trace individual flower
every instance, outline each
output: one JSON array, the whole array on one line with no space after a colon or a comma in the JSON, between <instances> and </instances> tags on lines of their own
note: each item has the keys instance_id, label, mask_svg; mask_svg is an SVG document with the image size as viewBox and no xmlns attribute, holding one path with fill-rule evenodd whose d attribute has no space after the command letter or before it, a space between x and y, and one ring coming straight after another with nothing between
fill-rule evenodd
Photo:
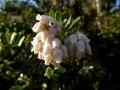
<instances>
[{"instance_id":1,"label":"individual flower","mask_svg":"<svg viewBox=\"0 0 120 90\"><path fill-rule=\"evenodd\" d=\"M71 44L75 44L77 41L77 35L75 34L73 34L69 36L69 41Z\"/></svg>"},{"instance_id":2,"label":"individual flower","mask_svg":"<svg viewBox=\"0 0 120 90\"><path fill-rule=\"evenodd\" d=\"M78 40L85 42L87 45L90 41L85 34L79 32L77 34L78 36Z\"/></svg>"},{"instance_id":3,"label":"individual flower","mask_svg":"<svg viewBox=\"0 0 120 90\"><path fill-rule=\"evenodd\" d=\"M40 52L39 50L38 55L38 59L44 59L44 57L41 50Z\"/></svg>"},{"instance_id":4,"label":"individual flower","mask_svg":"<svg viewBox=\"0 0 120 90\"><path fill-rule=\"evenodd\" d=\"M68 56L68 50L66 46L64 44L63 46L62 44L61 49L63 53L63 58L67 58Z\"/></svg>"},{"instance_id":5,"label":"individual flower","mask_svg":"<svg viewBox=\"0 0 120 90\"><path fill-rule=\"evenodd\" d=\"M58 48L60 47L61 43L60 39L56 38L54 38L52 42L53 49Z\"/></svg>"},{"instance_id":6,"label":"individual flower","mask_svg":"<svg viewBox=\"0 0 120 90\"><path fill-rule=\"evenodd\" d=\"M85 56L85 43L83 41L79 41L75 44L76 46L76 58L79 59L79 60Z\"/></svg>"},{"instance_id":7,"label":"individual flower","mask_svg":"<svg viewBox=\"0 0 120 90\"><path fill-rule=\"evenodd\" d=\"M52 53L53 49L51 44L45 43L43 47L43 55L46 55Z\"/></svg>"},{"instance_id":8,"label":"individual flower","mask_svg":"<svg viewBox=\"0 0 120 90\"><path fill-rule=\"evenodd\" d=\"M56 63L61 63L62 61L63 53L61 49L59 48L58 48L54 50L53 53L53 57Z\"/></svg>"},{"instance_id":9,"label":"individual flower","mask_svg":"<svg viewBox=\"0 0 120 90\"><path fill-rule=\"evenodd\" d=\"M49 17L47 15L43 15L37 14L36 19L37 20L41 22L43 24L47 26L49 25Z\"/></svg>"},{"instance_id":10,"label":"individual flower","mask_svg":"<svg viewBox=\"0 0 120 90\"><path fill-rule=\"evenodd\" d=\"M34 38L40 41L41 41L41 32L39 32L39 34L38 32Z\"/></svg>"},{"instance_id":11,"label":"individual flower","mask_svg":"<svg viewBox=\"0 0 120 90\"><path fill-rule=\"evenodd\" d=\"M41 42L39 40L35 39L34 38L32 42L31 42L33 46L33 50L36 55L40 50L42 46L41 47Z\"/></svg>"},{"instance_id":12,"label":"individual flower","mask_svg":"<svg viewBox=\"0 0 120 90\"><path fill-rule=\"evenodd\" d=\"M69 43L67 47L68 49L68 57L72 59L75 58L75 44L73 44Z\"/></svg>"},{"instance_id":13,"label":"individual flower","mask_svg":"<svg viewBox=\"0 0 120 90\"><path fill-rule=\"evenodd\" d=\"M49 33L46 29L45 31L41 31L40 34L41 38L41 42L45 42L49 37Z\"/></svg>"},{"instance_id":14,"label":"individual flower","mask_svg":"<svg viewBox=\"0 0 120 90\"><path fill-rule=\"evenodd\" d=\"M37 33L46 29L44 25L40 22L37 22L32 28L33 32Z\"/></svg>"},{"instance_id":15,"label":"individual flower","mask_svg":"<svg viewBox=\"0 0 120 90\"><path fill-rule=\"evenodd\" d=\"M52 54L48 54L44 56L45 65L50 65L53 59L53 55Z\"/></svg>"}]
</instances>

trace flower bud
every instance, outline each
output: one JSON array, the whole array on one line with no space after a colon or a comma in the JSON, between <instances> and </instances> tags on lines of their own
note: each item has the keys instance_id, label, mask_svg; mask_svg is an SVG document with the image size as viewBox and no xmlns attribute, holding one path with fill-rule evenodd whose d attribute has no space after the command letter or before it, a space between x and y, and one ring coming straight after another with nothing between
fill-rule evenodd
<instances>
[{"instance_id":1,"label":"flower bud","mask_svg":"<svg viewBox=\"0 0 120 90\"><path fill-rule=\"evenodd\" d=\"M41 42L39 40L35 39L34 38L32 42L33 48L33 50L35 54L37 54L41 48L42 46L41 47Z\"/></svg>"}]
</instances>

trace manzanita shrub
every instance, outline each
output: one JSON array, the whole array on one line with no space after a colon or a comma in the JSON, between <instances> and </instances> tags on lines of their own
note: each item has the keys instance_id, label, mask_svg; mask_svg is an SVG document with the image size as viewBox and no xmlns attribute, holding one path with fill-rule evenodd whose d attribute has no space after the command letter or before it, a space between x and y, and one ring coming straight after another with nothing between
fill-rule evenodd
<instances>
[{"instance_id":1,"label":"manzanita shrub","mask_svg":"<svg viewBox=\"0 0 120 90\"><path fill-rule=\"evenodd\" d=\"M78 62L78 65L81 59L85 59L86 56L91 55L91 48L89 44L90 41L84 33L77 31L73 33L72 33L68 36L62 35L62 38L60 37L62 33L61 33L64 27L63 28L62 23L58 23L54 18L50 16L37 14L36 19L39 22L36 22L34 26L32 28L33 32L37 35L34 37L33 36L32 47L32 52L33 50L34 54L37 54L39 60L44 60L44 63L47 67L46 71L44 75L47 76L48 79L51 79L51 76L54 80L54 74L56 74L56 70L59 72L64 74L66 72L66 68L62 67L61 64L62 63L66 65L68 62L68 66L70 62L72 66L76 66L77 65L73 62ZM91 66L87 68L89 69L93 69L95 67ZM62 87L60 86L58 86L54 89L56 90ZM65 30L68 32L63 32L65 33L69 32L68 31L69 30ZM72 71L72 68L68 68L71 69ZM58 71L60 70L62 70L62 71ZM47 84L46 85L47 87Z\"/></svg>"}]
</instances>

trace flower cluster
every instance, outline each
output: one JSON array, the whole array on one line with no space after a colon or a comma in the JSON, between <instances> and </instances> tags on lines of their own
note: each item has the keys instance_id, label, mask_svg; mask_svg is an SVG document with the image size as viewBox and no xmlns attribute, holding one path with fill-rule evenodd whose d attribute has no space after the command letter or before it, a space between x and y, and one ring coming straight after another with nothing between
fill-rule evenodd
<instances>
[{"instance_id":1,"label":"flower cluster","mask_svg":"<svg viewBox=\"0 0 120 90\"><path fill-rule=\"evenodd\" d=\"M69 54L68 58L69 56L72 60L73 59L75 58L79 60L83 58L88 54L89 56L91 53L91 48L89 44L90 41L85 34L78 32L75 33L71 35L66 39L65 40L65 45L67 46L68 50L68 56Z\"/></svg>"},{"instance_id":2,"label":"flower cluster","mask_svg":"<svg viewBox=\"0 0 120 90\"><path fill-rule=\"evenodd\" d=\"M60 64L61 63L63 59L70 57L71 59L74 58L80 59L84 57L86 53L91 54L91 49L89 43L90 40L83 34L82 33L78 33L78 32L69 36L66 40L65 38L64 45L59 38L56 38L56 37L61 30L61 26L55 19L51 17L46 15L42 15L38 14L35 19L39 21L32 27L33 32L37 34L36 35L33 39L32 44L33 47L32 50L35 54L38 54L38 58L41 59L43 59L45 61L45 65L49 65L52 64L55 68L59 68Z\"/></svg>"}]
</instances>

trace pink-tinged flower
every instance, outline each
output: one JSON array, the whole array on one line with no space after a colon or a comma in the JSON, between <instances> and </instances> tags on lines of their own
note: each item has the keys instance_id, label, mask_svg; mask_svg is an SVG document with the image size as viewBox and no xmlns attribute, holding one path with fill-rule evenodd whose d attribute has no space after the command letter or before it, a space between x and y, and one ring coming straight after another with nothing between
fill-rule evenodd
<instances>
[{"instance_id":1,"label":"pink-tinged flower","mask_svg":"<svg viewBox=\"0 0 120 90\"><path fill-rule=\"evenodd\" d=\"M91 55L91 48L89 44L86 44L85 49L86 53L89 55Z\"/></svg>"},{"instance_id":2,"label":"pink-tinged flower","mask_svg":"<svg viewBox=\"0 0 120 90\"><path fill-rule=\"evenodd\" d=\"M63 58L64 58L68 57L68 51L66 46L64 44L63 46L62 44L61 49L63 53Z\"/></svg>"},{"instance_id":3,"label":"pink-tinged flower","mask_svg":"<svg viewBox=\"0 0 120 90\"><path fill-rule=\"evenodd\" d=\"M36 55L40 50L42 46L41 47L41 42L39 40L35 39L34 38L32 42L33 48L33 50Z\"/></svg>"},{"instance_id":4,"label":"pink-tinged flower","mask_svg":"<svg viewBox=\"0 0 120 90\"><path fill-rule=\"evenodd\" d=\"M52 54L49 54L44 56L45 64L46 65L50 65L51 61L52 63L53 58Z\"/></svg>"},{"instance_id":5,"label":"pink-tinged flower","mask_svg":"<svg viewBox=\"0 0 120 90\"><path fill-rule=\"evenodd\" d=\"M57 50L56 48L53 52L53 57L56 63L61 63L62 61L63 53L61 49L59 47Z\"/></svg>"},{"instance_id":6,"label":"pink-tinged flower","mask_svg":"<svg viewBox=\"0 0 120 90\"><path fill-rule=\"evenodd\" d=\"M41 42L45 42L49 37L49 32L45 30L46 31L41 31L40 34L41 38Z\"/></svg>"},{"instance_id":7,"label":"pink-tinged flower","mask_svg":"<svg viewBox=\"0 0 120 90\"><path fill-rule=\"evenodd\" d=\"M37 22L32 28L33 32L37 33L41 31L45 30L45 26L40 22Z\"/></svg>"},{"instance_id":8,"label":"pink-tinged flower","mask_svg":"<svg viewBox=\"0 0 120 90\"><path fill-rule=\"evenodd\" d=\"M41 40L41 33L39 31L39 34L38 32L34 38L35 39L42 41Z\"/></svg>"},{"instance_id":9,"label":"pink-tinged flower","mask_svg":"<svg viewBox=\"0 0 120 90\"><path fill-rule=\"evenodd\" d=\"M81 41L85 42L87 45L90 41L85 34L81 33L77 33L78 35L78 40Z\"/></svg>"},{"instance_id":10,"label":"pink-tinged flower","mask_svg":"<svg viewBox=\"0 0 120 90\"><path fill-rule=\"evenodd\" d=\"M75 44L77 41L77 35L75 34L73 34L69 36L69 41L71 44Z\"/></svg>"},{"instance_id":11,"label":"pink-tinged flower","mask_svg":"<svg viewBox=\"0 0 120 90\"><path fill-rule=\"evenodd\" d=\"M41 22L41 23L45 25L49 25L49 17L47 15L43 15L37 14L36 19L37 20Z\"/></svg>"},{"instance_id":12,"label":"pink-tinged flower","mask_svg":"<svg viewBox=\"0 0 120 90\"><path fill-rule=\"evenodd\" d=\"M53 49L51 44L45 43L43 47L43 55L46 55L52 53Z\"/></svg>"},{"instance_id":13,"label":"pink-tinged flower","mask_svg":"<svg viewBox=\"0 0 120 90\"><path fill-rule=\"evenodd\" d=\"M54 38L52 42L52 45L54 49L57 48L59 48L61 46L61 42L60 39L56 38Z\"/></svg>"}]
</instances>

